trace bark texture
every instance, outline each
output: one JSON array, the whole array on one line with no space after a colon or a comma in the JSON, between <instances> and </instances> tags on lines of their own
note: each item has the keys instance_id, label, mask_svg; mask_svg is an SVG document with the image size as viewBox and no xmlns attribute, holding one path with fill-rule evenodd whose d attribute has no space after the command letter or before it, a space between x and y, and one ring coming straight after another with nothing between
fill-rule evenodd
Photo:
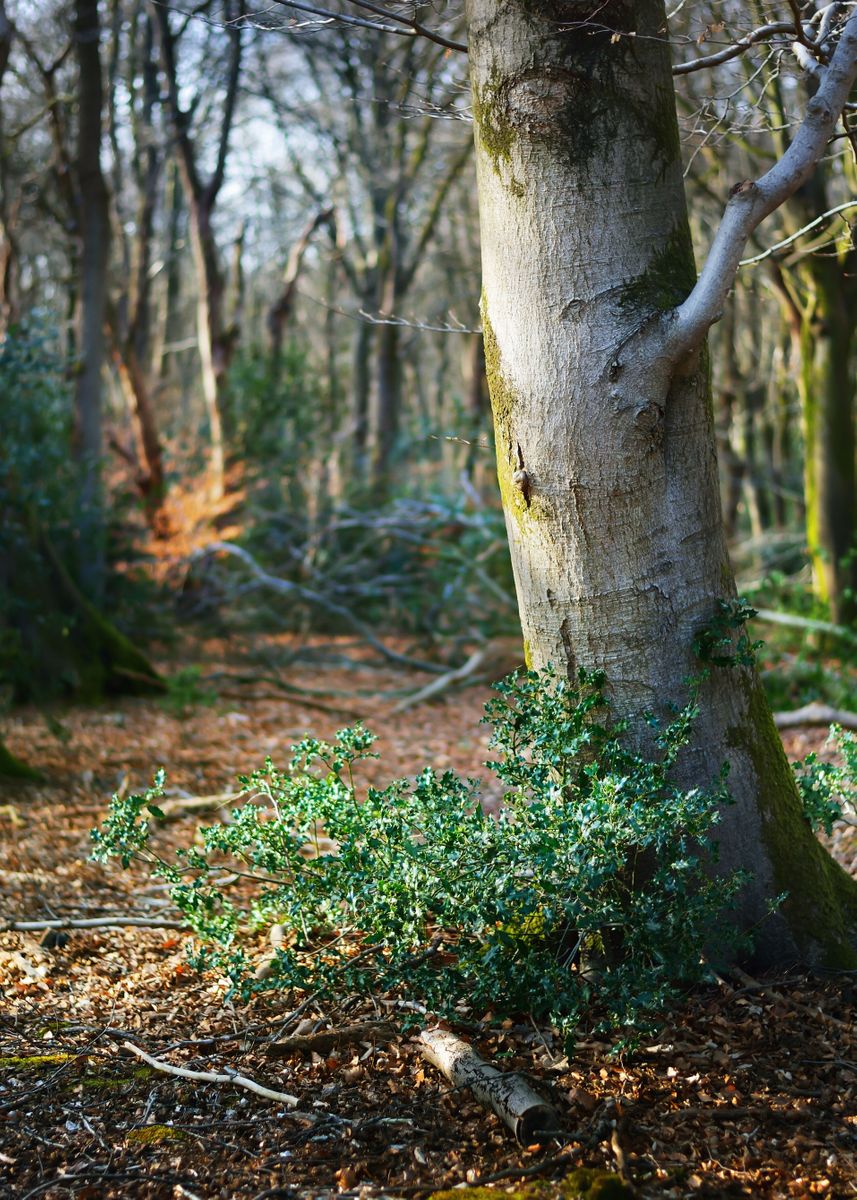
<instances>
[{"instance_id":1,"label":"bark texture","mask_svg":"<svg viewBox=\"0 0 857 1200\"><path fill-rule=\"evenodd\" d=\"M80 246L80 288L76 326L78 361L75 384L76 448L81 465L80 523L81 545L80 577L88 593L96 598L100 593L104 567L103 531L100 510L100 458L102 450L102 373L106 351L104 331L107 299L107 274L110 250L110 226L109 195L100 160L102 128L103 92L100 55L100 26L97 0L76 0L74 37L79 71L78 94L79 120L76 163Z\"/></svg>"},{"instance_id":2,"label":"bark texture","mask_svg":"<svg viewBox=\"0 0 857 1200\"><path fill-rule=\"evenodd\" d=\"M646 741L644 714L686 698L688 676L699 671L693 639L716 616L718 600L734 598L734 582L723 533L707 358L696 336L707 299L721 288L707 270L701 302L686 302L697 280L686 211L664 9L659 0L533 4L528 0L468 0L468 19L483 255L483 322L500 480L528 662L605 670L616 714L627 717L638 740ZM853 963L852 937L857 923L857 888L820 848L801 813L793 779L755 673L738 666L716 670L703 690L698 735L681 768L688 786L705 785L727 759L734 804L724 812L720 833L722 866L755 872L742 897L741 924L757 927L757 958L764 963L804 960ZM785 890L791 896L777 916L768 917L769 901ZM733 227L755 194L731 208Z\"/></svg>"}]
</instances>

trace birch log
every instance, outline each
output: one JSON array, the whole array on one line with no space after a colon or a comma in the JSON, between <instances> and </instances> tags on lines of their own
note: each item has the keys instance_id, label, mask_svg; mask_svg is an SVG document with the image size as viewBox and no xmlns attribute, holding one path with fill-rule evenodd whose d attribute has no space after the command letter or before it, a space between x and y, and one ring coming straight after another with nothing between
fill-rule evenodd
<instances>
[{"instance_id":1,"label":"birch log","mask_svg":"<svg viewBox=\"0 0 857 1200\"><path fill-rule=\"evenodd\" d=\"M559 1114L519 1074L503 1073L485 1061L466 1043L447 1030L424 1030L420 1036L422 1053L455 1087L467 1087L480 1103L494 1112L511 1129L519 1143L525 1145L544 1140L560 1131Z\"/></svg>"}]
</instances>

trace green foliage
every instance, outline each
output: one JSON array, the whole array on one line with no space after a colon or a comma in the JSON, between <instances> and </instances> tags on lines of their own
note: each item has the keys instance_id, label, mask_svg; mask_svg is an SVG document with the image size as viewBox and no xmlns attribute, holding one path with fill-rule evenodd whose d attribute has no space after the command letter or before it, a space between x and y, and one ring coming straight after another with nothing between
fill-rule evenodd
<instances>
[{"instance_id":1,"label":"green foliage","mask_svg":"<svg viewBox=\"0 0 857 1200\"><path fill-rule=\"evenodd\" d=\"M7 337L0 347L0 533L0 675L15 699L30 699L63 688L68 682L67 647L74 634L74 621L55 604L56 585L45 559L41 536L49 536L57 553L66 559L73 554L76 483L70 455L72 399L63 374L63 366L52 351L47 335L35 329Z\"/></svg>"},{"instance_id":2,"label":"green foliage","mask_svg":"<svg viewBox=\"0 0 857 1200\"><path fill-rule=\"evenodd\" d=\"M765 627L765 647L761 672L768 700L774 710L796 708L814 702L845 710L857 709L857 677L854 647L845 639L820 634L808 635L806 631L771 624ZM753 603L757 606L812 619L830 620L828 608L814 597L807 581L799 576L789 576L779 571L770 571L753 587Z\"/></svg>"},{"instance_id":3,"label":"green foliage","mask_svg":"<svg viewBox=\"0 0 857 1200\"><path fill-rule=\"evenodd\" d=\"M816 753L810 753L805 759L793 764L806 816L814 829L823 829L829 836L835 821L841 818L846 808L853 810L857 801L857 739L853 733L845 732L839 725L832 725L827 743L834 745L844 761L841 765L821 760Z\"/></svg>"},{"instance_id":4,"label":"green foliage","mask_svg":"<svg viewBox=\"0 0 857 1200\"><path fill-rule=\"evenodd\" d=\"M676 981L700 977L702 950L717 953L719 917L743 883L739 874L713 879L705 869L717 852L711 836L726 796L725 773L707 789L683 790L671 776L697 715L692 703L662 727L652 720L652 755L637 754L622 743L622 725L609 725L602 675L581 673L575 685L549 671L519 674L496 686L499 694L486 708L499 758L492 765L506 789L504 806L496 817L482 813L477 782L428 767L415 778L358 792L353 768L372 753L373 735L361 727L341 730L331 744L309 737L296 745L286 770L271 764L242 782L253 799L234 811L232 824L203 828L196 844L168 862L152 851L148 819L164 779L143 795L114 799L106 824L95 834L97 859L141 857L172 884L171 896L201 940L196 965L221 969L243 995L269 988L319 990L331 994L401 988L437 1013L451 1013L458 1006L505 1015L527 1012L571 1032L586 1012L605 1026L641 1026L675 994ZM276 921L288 930L268 978L256 980L245 935ZM256 885L252 901L241 910L217 884L225 871L237 869Z\"/></svg>"},{"instance_id":5,"label":"green foliage","mask_svg":"<svg viewBox=\"0 0 857 1200\"><path fill-rule=\"evenodd\" d=\"M106 690L127 690L155 677L150 665L132 643L88 601L77 585L79 493L78 471L71 451L73 401L63 362L56 354L48 335L35 326L16 330L0 346L0 550L0 674L9 700L42 702L54 696L73 694L83 698L97 698ZM138 580L110 571L104 608L127 615L139 608L143 593Z\"/></svg>"},{"instance_id":6,"label":"green foliage","mask_svg":"<svg viewBox=\"0 0 857 1200\"><path fill-rule=\"evenodd\" d=\"M747 622L758 614L743 598L718 600L718 612L710 623L697 634L694 643L695 653L702 663L707 665L724 666L742 665L751 667L756 665L758 651L763 645L763 641L751 641L745 627Z\"/></svg>"},{"instance_id":7,"label":"green foliage","mask_svg":"<svg viewBox=\"0 0 857 1200\"><path fill-rule=\"evenodd\" d=\"M305 350L291 340L284 345L278 374L273 377L270 355L260 346L240 347L230 368L228 393L224 413L231 441L245 458L263 474L274 460L282 465L301 462L312 451L314 439L325 435L319 420L323 397Z\"/></svg>"},{"instance_id":8,"label":"green foliage","mask_svg":"<svg viewBox=\"0 0 857 1200\"><path fill-rule=\"evenodd\" d=\"M128 866L136 853L145 847L148 839L148 827L141 819L144 812L156 818L162 818L163 814L155 802L162 797L166 773L161 769L156 773L152 786L143 793L125 797L113 796L106 819L100 829L92 831L92 838L95 845L93 856L97 861L103 861L109 856L118 856L124 868Z\"/></svg>"},{"instance_id":9,"label":"green foliage","mask_svg":"<svg viewBox=\"0 0 857 1200\"><path fill-rule=\"evenodd\" d=\"M162 707L174 717L180 718L197 706L211 706L217 702L217 693L213 688L206 686L202 679L202 669L198 666L187 666L166 678L166 694L160 702Z\"/></svg>"}]
</instances>

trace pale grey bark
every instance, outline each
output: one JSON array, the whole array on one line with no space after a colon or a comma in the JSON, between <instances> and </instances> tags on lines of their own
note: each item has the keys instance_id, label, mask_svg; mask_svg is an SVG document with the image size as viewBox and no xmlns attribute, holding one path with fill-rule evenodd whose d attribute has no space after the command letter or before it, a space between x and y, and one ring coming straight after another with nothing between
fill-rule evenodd
<instances>
[{"instance_id":1,"label":"pale grey bark","mask_svg":"<svg viewBox=\"0 0 857 1200\"><path fill-rule=\"evenodd\" d=\"M708 327L720 312L748 233L806 177L823 149L857 68L857 17L851 18L824 84L790 153L762 179L735 194L698 284L690 246L663 5L658 0L563 3L546 16L524 0L468 0L468 19L483 255L483 319L500 480L528 662L560 665L572 676L578 667L605 671L615 712L630 721L631 736L646 744L648 711L665 716L669 705L687 698L687 678L701 670L693 649L696 636L735 593L721 518L712 409L703 344ZM728 760L734 804L724 811L720 834L722 866L755 872L742 897L741 924L757 930L757 954L762 961L849 958L857 908L845 874L827 863L801 814L793 782L755 673L741 666L716 670L703 688L697 736L679 769L688 786L705 786ZM787 889L792 897L780 915L768 917L770 901ZM598 29L588 24L597 8Z\"/></svg>"},{"instance_id":2,"label":"pale grey bark","mask_svg":"<svg viewBox=\"0 0 857 1200\"><path fill-rule=\"evenodd\" d=\"M557 1110L535 1091L523 1077L515 1073L504 1073L482 1059L471 1046L446 1029L423 1030L420 1036L420 1047L424 1056L457 1088L468 1088L480 1103L497 1114L512 1131L520 1143L525 1145L535 1141L546 1141L560 1131L561 1123Z\"/></svg>"}]
</instances>

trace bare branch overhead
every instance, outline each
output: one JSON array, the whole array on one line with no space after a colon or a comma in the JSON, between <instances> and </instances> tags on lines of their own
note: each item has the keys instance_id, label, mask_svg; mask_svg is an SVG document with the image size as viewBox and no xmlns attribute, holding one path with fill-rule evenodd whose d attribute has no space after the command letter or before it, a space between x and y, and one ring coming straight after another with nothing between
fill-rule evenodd
<instances>
[{"instance_id":1,"label":"bare branch overhead","mask_svg":"<svg viewBox=\"0 0 857 1200\"><path fill-rule=\"evenodd\" d=\"M374 13L383 18L386 23L372 21L356 16L330 10L298 0L274 0L281 6L318 17L327 22L334 22L410 38L423 37L448 49L466 53L467 48L466 44L449 39L416 21L391 12L366 0L348 0L358 7Z\"/></svg>"},{"instance_id":2,"label":"bare branch overhead","mask_svg":"<svg viewBox=\"0 0 857 1200\"><path fill-rule=\"evenodd\" d=\"M783 156L759 180L745 180L735 186L696 286L676 312L673 326L668 335L668 352L678 358L693 351L701 342L711 324L718 319L737 270L746 241L762 220L780 206L808 180L824 151L847 102L857 76L857 10L853 10L842 31L829 65L822 70L817 92L808 102L804 120Z\"/></svg>"}]
</instances>

